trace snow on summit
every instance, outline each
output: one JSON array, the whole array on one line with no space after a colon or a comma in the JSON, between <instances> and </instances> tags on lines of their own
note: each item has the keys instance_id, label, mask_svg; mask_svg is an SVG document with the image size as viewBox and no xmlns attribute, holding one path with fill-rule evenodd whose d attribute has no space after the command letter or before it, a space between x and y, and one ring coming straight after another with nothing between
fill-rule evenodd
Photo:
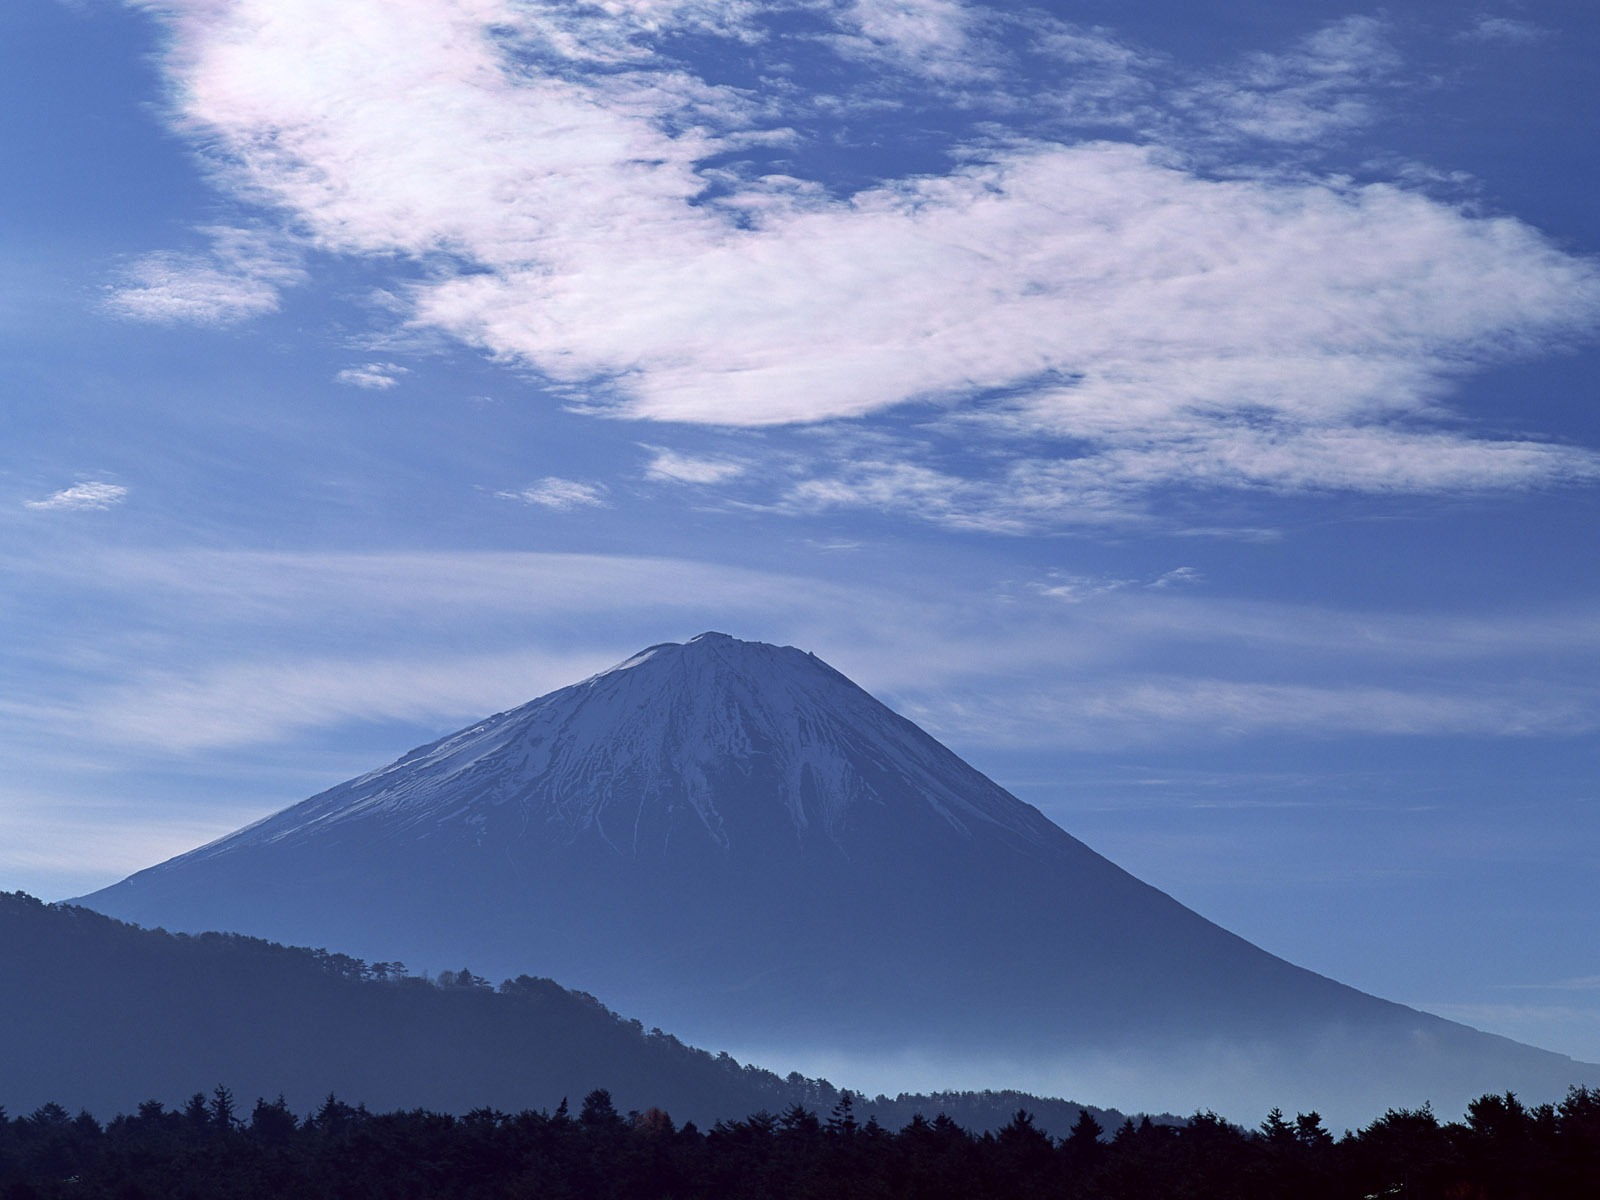
<instances>
[{"instance_id":1,"label":"snow on summit","mask_svg":"<svg viewBox=\"0 0 1600 1200\"><path fill-rule=\"evenodd\" d=\"M608 670L461 730L195 852L220 855L253 843L299 840L344 824L371 822L416 837L451 829L507 828L505 817L515 814L514 837L599 838L624 856L663 852L672 837L700 836L731 849L740 822L769 823L781 810L796 840L818 835L836 844L848 839L853 813L864 807L895 810L899 819L936 820L966 836L981 828L1035 843L1055 832L1046 820L812 654L709 631L686 642L653 645Z\"/></svg>"}]
</instances>

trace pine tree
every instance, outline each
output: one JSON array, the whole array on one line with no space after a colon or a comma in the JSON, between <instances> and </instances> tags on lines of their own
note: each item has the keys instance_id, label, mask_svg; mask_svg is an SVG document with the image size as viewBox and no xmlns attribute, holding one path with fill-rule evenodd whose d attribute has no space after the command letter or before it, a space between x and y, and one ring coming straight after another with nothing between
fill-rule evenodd
<instances>
[{"instance_id":1,"label":"pine tree","mask_svg":"<svg viewBox=\"0 0 1600 1200\"><path fill-rule=\"evenodd\" d=\"M226 1133L233 1131L240 1122L236 1115L235 1103L231 1090L220 1084L214 1090L209 1107L209 1114L212 1127L219 1132Z\"/></svg>"}]
</instances>

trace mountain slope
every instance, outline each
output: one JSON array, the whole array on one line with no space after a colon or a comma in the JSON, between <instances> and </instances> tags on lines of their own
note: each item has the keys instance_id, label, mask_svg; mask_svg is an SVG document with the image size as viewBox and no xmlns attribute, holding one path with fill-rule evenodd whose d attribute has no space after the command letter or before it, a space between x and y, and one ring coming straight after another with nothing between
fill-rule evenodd
<instances>
[{"instance_id":1,"label":"mountain slope","mask_svg":"<svg viewBox=\"0 0 1600 1200\"><path fill-rule=\"evenodd\" d=\"M1103 1080L1146 1108L1235 1103L1245 1109L1434 1102L1450 1105L1509 1085L1543 1095L1596 1076L1567 1061L1376 999L1286 963L1228 933L1103 859L810 654L712 634L651 648L608 671L422 747L388 765L83 900L121 918L182 929L226 928L436 966L467 961L478 972L546 974L693 1039L760 1049L767 1058L822 1051L945 1064L962 1077Z\"/></svg>"}]
</instances>

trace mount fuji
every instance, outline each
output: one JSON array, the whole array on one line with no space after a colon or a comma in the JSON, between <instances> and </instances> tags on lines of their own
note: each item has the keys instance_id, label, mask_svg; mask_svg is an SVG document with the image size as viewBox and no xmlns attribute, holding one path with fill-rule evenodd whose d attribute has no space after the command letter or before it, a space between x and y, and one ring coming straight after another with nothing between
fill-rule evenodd
<instances>
[{"instance_id":1,"label":"mount fuji","mask_svg":"<svg viewBox=\"0 0 1600 1200\"><path fill-rule=\"evenodd\" d=\"M1366 1120L1389 1106L1433 1103L1449 1112L1486 1090L1557 1099L1570 1084L1600 1082L1600 1070L1379 999L1283 961L1217 926L1098 855L811 654L708 632L685 643L655 645L603 673L482 721L220 839L78 901L117 918L184 931L224 929L435 969L548 976L695 1042L727 1046L764 1061L908 1072L907 1084L1020 1086L1146 1109L1212 1107L1252 1120L1273 1106Z\"/></svg>"}]
</instances>

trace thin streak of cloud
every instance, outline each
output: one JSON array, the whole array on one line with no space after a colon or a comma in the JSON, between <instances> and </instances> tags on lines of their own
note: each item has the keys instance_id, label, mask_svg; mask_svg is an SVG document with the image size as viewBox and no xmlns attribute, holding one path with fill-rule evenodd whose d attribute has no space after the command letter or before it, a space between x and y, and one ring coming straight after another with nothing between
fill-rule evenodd
<instances>
[{"instance_id":1,"label":"thin streak of cloud","mask_svg":"<svg viewBox=\"0 0 1600 1200\"><path fill-rule=\"evenodd\" d=\"M1502 985L1509 989L1528 990L1578 991L1591 991L1600 992L1600 974L1546 983L1523 983Z\"/></svg>"},{"instance_id":2,"label":"thin streak of cloud","mask_svg":"<svg viewBox=\"0 0 1600 1200\"><path fill-rule=\"evenodd\" d=\"M44 511L61 510L104 510L124 501L128 493L126 486L102 481L81 481L41 499L24 501L25 508Z\"/></svg>"},{"instance_id":3,"label":"thin streak of cloud","mask_svg":"<svg viewBox=\"0 0 1600 1200\"><path fill-rule=\"evenodd\" d=\"M1204 574L1194 567L1182 566L1165 572L1145 586L1155 589L1194 585L1204 581Z\"/></svg>"},{"instance_id":4,"label":"thin streak of cloud","mask_svg":"<svg viewBox=\"0 0 1600 1200\"><path fill-rule=\"evenodd\" d=\"M610 506L606 496L607 491L603 485L553 477L546 477L522 489L495 492L497 498L558 511L569 511L581 508L601 508Z\"/></svg>"},{"instance_id":5,"label":"thin streak of cloud","mask_svg":"<svg viewBox=\"0 0 1600 1200\"><path fill-rule=\"evenodd\" d=\"M694 484L717 484L740 477L748 471L748 465L742 462L722 457L693 456L662 447L647 446L653 455L645 471L646 478L655 481Z\"/></svg>"},{"instance_id":6,"label":"thin streak of cloud","mask_svg":"<svg viewBox=\"0 0 1600 1200\"><path fill-rule=\"evenodd\" d=\"M388 390L398 385L401 376L409 373L407 368L388 362L372 362L358 366L342 369L334 376L337 382L368 390Z\"/></svg>"},{"instance_id":7,"label":"thin streak of cloud","mask_svg":"<svg viewBox=\"0 0 1600 1200\"><path fill-rule=\"evenodd\" d=\"M1470 41L1507 43L1517 45L1531 45L1542 41L1551 36L1552 31L1532 22L1506 17L1482 15L1467 29L1457 36L1462 40Z\"/></svg>"},{"instance_id":8,"label":"thin streak of cloud","mask_svg":"<svg viewBox=\"0 0 1600 1200\"><path fill-rule=\"evenodd\" d=\"M1590 450L1529 441L1493 441L1379 425L1285 429L1235 427L1225 433L1185 419L1173 421L1164 434L1129 445L1115 429L1095 437L1101 451L1069 459L1023 458L991 476L963 475L893 459L864 458L791 485L776 504L779 509L813 514L840 508L869 507L901 513L953 528L1025 535L1067 524L1117 526L1148 519L1147 499L1159 489L1224 487L1289 492L1403 493L1478 492L1588 483L1600 478L1600 455ZM1065 437L1071 428L1050 413L1035 412L1039 423L1050 422ZM1099 414L1079 413L1088 426ZM1108 414L1115 406L1103 401L1099 407Z\"/></svg>"},{"instance_id":9,"label":"thin streak of cloud","mask_svg":"<svg viewBox=\"0 0 1600 1200\"><path fill-rule=\"evenodd\" d=\"M607 654L526 651L422 660L415 658L234 663L200 673L153 675L99 698L80 716L103 737L123 745L156 745L179 754L282 741L296 734L338 727L350 722L399 721L443 725L500 711L609 667L615 660Z\"/></svg>"},{"instance_id":10,"label":"thin streak of cloud","mask_svg":"<svg viewBox=\"0 0 1600 1200\"><path fill-rule=\"evenodd\" d=\"M594 612L598 596L609 610L638 622L665 613L685 622L713 596L718 609L750 619L762 614L791 632L813 626L796 618L810 611L837 642L866 647L882 642L886 631L909 625L913 641L872 657L873 677L895 684L938 684L947 668L963 674L1030 661L1050 670L1111 662L1145 648L1215 646L1238 662L1251 655L1275 663L1397 664L1404 667L1488 664L1496 673L1506 661L1531 658L1579 665L1600 659L1600 616L1587 607L1543 612L1403 613L1221 598L1186 588L1123 588L1106 605L1073 606L1071 623L1042 590L1062 578L1048 574L1002 595L1011 616L1003 630L969 616L986 596L953 589L938 596L853 587L810 577L678 558L522 552L306 553L253 551L103 552L33 556L8 563L13 572L63 588L143 605L152 621L178 614L187 630L218 621L229 627L340 628L341 614L362 628L374 621L411 630L479 625L536 612L555 623ZM930 629L937 629L949 652L936 657L909 652ZM1017 614L1017 601L1030 597L1037 603Z\"/></svg>"},{"instance_id":11,"label":"thin streak of cloud","mask_svg":"<svg viewBox=\"0 0 1600 1200\"><path fill-rule=\"evenodd\" d=\"M154 621L181 611L190 627L216 619L230 625L292 629L306 622L319 629L341 628L341 617L361 625L377 621L411 629L479 625L534 613L555 622L593 613L602 599L607 610L635 621L685 620L710 597L728 614L792 614L814 604L830 612L861 612L869 625L887 621L892 612L921 611L913 597L874 601L870 592L791 575L678 558L537 552L318 553L253 551L109 552L77 557L54 555L17 560L18 569L56 586L93 591L131 603L140 599Z\"/></svg>"},{"instance_id":12,"label":"thin streak of cloud","mask_svg":"<svg viewBox=\"0 0 1600 1200\"><path fill-rule=\"evenodd\" d=\"M1572 737L1600 731L1600 694L1596 690L1508 689L1496 694L1464 696L1457 692L1398 687L1328 686L1175 677L1150 679L1112 687L1079 683L1069 687L1035 688L999 701L974 691L963 695L908 693L903 711L936 734L950 732L978 745L1031 746L1047 735L1057 744L1092 749L1288 734L1314 738L1354 735L1397 737L1477 735L1499 737Z\"/></svg>"},{"instance_id":13,"label":"thin streak of cloud","mask_svg":"<svg viewBox=\"0 0 1600 1200\"><path fill-rule=\"evenodd\" d=\"M1040 595L1051 599L1074 604L1122 590L1132 585L1132 580L1123 579L1068 575L1052 573L1047 580L1035 582L1031 587Z\"/></svg>"},{"instance_id":14,"label":"thin streak of cloud","mask_svg":"<svg viewBox=\"0 0 1600 1200\"><path fill-rule=\"evenodd\" d=\"M1044 579L1032 581L1027 587L1036 594L1054 600L1076 604L1133 588L1157 590L1188 586L1201 582L1205 576L1193 567L1178 567L1146 580L1071 574L1057 571L1050 572Z\"/></svg>"},{"instance_id":15,"label":"thin streak of cloud","mask_svg":"<svg viewBox=\"0 0 1600 1200\"><path fill-rule=\"evenodd\" d=\"M897 709L960 746L1108 746L1290 735L1568 737L1600 730L1600 620L1591 612L1501 615L1346 613L1305 606L1227 602L1184 588L1059 575L1011 592L865 588L795 575L678 560L583 555L460 553L393 555L100 552L50 557L28 575L120 614L90 653L43 627L7 655L48 671L52 689L0 687L0 710L14 727L61 745L100 744L106 753L155 755L281 741L305 731L400 720L437 731L575 679L653 642L714 628L814 650ZM1199 651L1229 664L1230 678L1173 669ZM1102 589L1070 605L1044 592L1051 586ZM265 643L277 648L270 663L241 649ZM1506 661L1544 663L1537 672L1506 672ZM341 657L328 657L328 637L344 638Z\"/></svg>"}]
</instances>

